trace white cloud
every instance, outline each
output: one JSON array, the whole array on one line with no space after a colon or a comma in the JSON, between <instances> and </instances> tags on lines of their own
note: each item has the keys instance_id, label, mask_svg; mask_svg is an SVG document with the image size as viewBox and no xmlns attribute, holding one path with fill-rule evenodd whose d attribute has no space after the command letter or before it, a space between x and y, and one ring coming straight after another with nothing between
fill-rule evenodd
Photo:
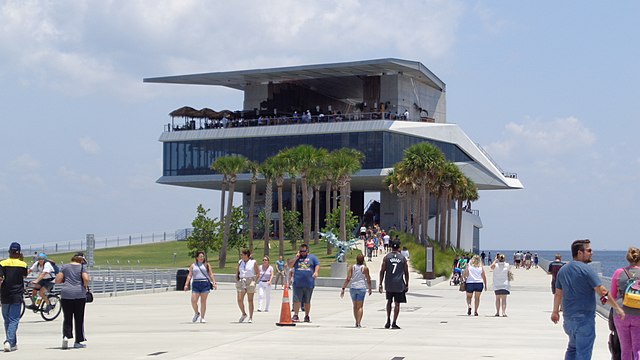
<instances>
[{"instance_id":1,"label":"white cloud","mask_svg":"<svg viewBox=\"0 0 640 360\"><path fill-rule=\"evenodd\" d=\"M17 170L28 171L34 171L40 168L40 162L28 154L23 154L14 159L11 163L12 167Z\"/></svg>"},{"instance_id":2,"label":"white cloud","mask_svg":"<svg viewBox=\"0 0 640 360\"><path fill-rule=\"evenodd\" d=\"M79 142L80 146L85 153L90 154L96 154L100 149L100 147L96 141L89 137L83 137L78 140L80 141Z\"/></svg>"},{"instance_id":3,"label":"white cloud","mask_svg":"<svg viewBox=\"0 0 640 360\"><path fill-rule=\"evenodd\" d=\"M490 144L486 148L489 153L497 157L508 158L514 153L530 155L540 154L545 155L557 155L587 149L596 142L596 136L591 130L583 125L577 117L569 116L571 117L560 118L550 121L533 120L520 123L511 122L505 125L506 134L504 140Z\"/></svg>"},{"instance_id":4,"label":"white cloud","mask_svg":"<svg viewBox=\"0 0 640 360\"><path fill-rule=\"evenodd\" d=\"M86 185L95 186L99 186L103 185L103 181L100 177L96 177L86 174L82 174L63 166L58 169L58 175L72 183L76 183Z\"/></svg>"}]
</instances>

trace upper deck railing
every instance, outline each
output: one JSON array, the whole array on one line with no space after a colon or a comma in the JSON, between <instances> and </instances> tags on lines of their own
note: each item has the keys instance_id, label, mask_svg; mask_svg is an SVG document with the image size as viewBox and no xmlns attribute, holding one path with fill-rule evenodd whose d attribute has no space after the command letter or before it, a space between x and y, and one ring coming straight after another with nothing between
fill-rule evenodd
<instances>
[{"instance_id":1,"label":"upper deck railing","mask_svg":"<svg viewBox=\"0 0 640 360\"><path fill-rule=\"evenodd\" d=\"M339 113L329 114L319 114L313 115L308 113L287 115L281 115L250 117L244 116L227 116L220 119L196 118L184 118L184 125L176 125L174 121L164 125L164 132L193 130L216 129L264 126L283 125L317 123L346 122L355 121L382 120L398 120L428 122L434 123L435 119L428 117L421 117L416 119L404 114L400 115L387 112L383 113L379 112L363 112Z\"/></svg>"}]
</instances>

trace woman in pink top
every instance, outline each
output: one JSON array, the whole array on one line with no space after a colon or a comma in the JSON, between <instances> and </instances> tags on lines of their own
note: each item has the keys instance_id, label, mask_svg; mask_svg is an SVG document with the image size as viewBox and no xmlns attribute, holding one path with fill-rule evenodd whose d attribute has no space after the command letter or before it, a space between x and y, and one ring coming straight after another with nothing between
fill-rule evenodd
<instances>
[{"instance_id":1,"label":"woman in pink top","mask_svg":"<svg viewBox=\"0 0 640 360\"><path fill-rule=\"evenodd\" d=\"M623 308L625 315L623 319L618 315L614 315L614 322L620 341L622 354L621 358L625 360L627 359L631 360L640 359L640 309L633 308L623 305L623 300L629 278L640 279L640 249L634 247L630 247L625 257L629 263L628 267L617 269L614 273L611 282L611 289L610 293L617 303Z\"/></svg>"}]
</instances>

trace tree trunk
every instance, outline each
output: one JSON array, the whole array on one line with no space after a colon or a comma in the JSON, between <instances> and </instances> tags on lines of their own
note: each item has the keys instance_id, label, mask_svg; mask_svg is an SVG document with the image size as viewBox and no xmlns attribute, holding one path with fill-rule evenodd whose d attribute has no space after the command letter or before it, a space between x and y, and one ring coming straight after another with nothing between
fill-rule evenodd
<instances>
[{"instance_id":1,"label":"tree trunk","mask_svg":"<svg viewBox=\"0 0 640 360\"><path fill-rule=\"evenodd\" d=\"M345 241L347 240L346 233L346 204L345 206L346 200L346 184L341 183L339 187L340 187L340 240Z\"/></svg>"},{"instance_id":2,"label":"tree trunk","mask_svg":"<svg viewBox=\"0 0 640 360\"><path fill-rule=\"evenodd\" d=\"M315 216L315 228L314 233L315 231L314 240L314 244L319 244L320 221L320 186L314 186L315 194L315 212L314 210Z\"/></svg>"},{"instance_id":3,"label":"tree trunk","mask_svg":"<svg viewBox=\"0 0 640 360\"><path fill-rule=\"evenodd\" d=\"M461 238L462 218L462 206L463 202L462 200L458 200L457 205L457 221L456 248L459 249L461 248Z\"/></svg>"},{"instance_id":4,"label":"tree trunk","mask_svg":"<svg viewBox=\"0 0 640 360\"><path fill-rule=\"evenodd\" d=\"M248 221L249 233L249 249L253 254L254 227L255 205L256 189L257 185L257 181L251 180L251 191L250 200L249 217Z\"/></svg>"},{"instance_id":5,"label":"tree trunk","mask_svg":"<svg viewBox=\"0 0 640 360\"><path fill-rule=\"evenodd\" d=\"M221 186L221 197L220 210L220 214L219 218L222 222L223 221L225 214L225 198L226 192L227 178L225 174Z\"/></svg>"},{"instance_id":6,"label":"tree trunk","mask_svg":"<svg viewBox=\"0 0 640 360\"><path fill-rule=\"evenodd\" d=\"M230 226L233 210L233 200L235 188L236 176L231 176L229 183L229 193L226 212L228 212L224 220L223 241L222 247L220 253L220 260L219 262L220 268L224 268L226 263L226 259L230 230Z\"/></svg>"},{"instance_id":7,"label":"tree trunk","mask_svg":"<svg viewBox=\"0 0 640 360\"><path fill-rule=\"evenodd\" d=\"M296 211L297 207L297 188L296 181L297 181L295 176L290 177L291 191L291 197L290 195L291 203L291 211Z\"/></svg>"},{"instance_id":8,"label":"tree trunk","mask_svg":"<svg viewBox=\"0 0 640 360\"><path fill-rule=\"evenodd\" d=\"M307 210L307 206L306 205L308 200L309 194L308 196L307 181L306 176L304 173L301 177L301 183L302 201L303 223L303 239L305 244L309 244L311 228L310 230L310 221L308 227L307 223L308 219L310 215Z\"/></svg>"},{"instance_id":9,"label":"tree trunk","mask_svg":"<svg viewBox=\"0 0 640 360\"><path fill-rule=\"evenodd\" d=\"M284 236L285 230L284 220L283 197L283 180L276 180L277 186L278 205L279 219L279 256L284 256L284 240L285 234Z\"/></svg>"},{"instance_id":10,"label":"tree trunk","mask_svg":"<svg viewBox=\"0 0 640 360\"><path fill-rule=\"evenodd\" d=\"M272 179L267 179L266 185L265 196L265 222L264 227L265 231L264 236L264 251L263 256L269 256L269 247L271 227L272 207L272 200L273 202L272 195L273 195L272 190Z\"/></svg>"},{"instance_id":11,"label":"tree trunk","mask_svg":"<svg viewBox=\"0 0 640 360\"><path fill-rule=\"evenodd\" d=\"M332 185L330 180L326 180L325 197L325 205L326 211L325 220L327 215L331 212L331 185ZM327 255L331 255L332 253L332 247L331 243L327 240Z\"/></svg>"},{"instance_id":12,"label":"tree trunk","mask_svg":"<svg viewBox=\"0 0 640 360\"><path fill-rule=\"evenodd\" d=\"M451 226L452 214L451 203L450 194L447 198L447 232L446 236L447 240L447 247L451 247Z\"/></svg>"}]
</instances>

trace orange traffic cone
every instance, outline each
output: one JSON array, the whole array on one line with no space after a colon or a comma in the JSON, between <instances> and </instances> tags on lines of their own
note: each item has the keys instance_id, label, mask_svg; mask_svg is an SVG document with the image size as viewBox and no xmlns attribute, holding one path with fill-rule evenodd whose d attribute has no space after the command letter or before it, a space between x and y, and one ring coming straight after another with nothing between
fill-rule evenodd
<instances>
[{"instance_id":1,"label":"orange traffic cone","mask_svg":"<svg viewBox=\"0 0 640 360\"><path fill-rule=\"evenodd\" d=\"M275 325L280 326L295 326L296 324L292 322L288 290L288 286L289 285L285 284L281 308L280 321Z\"/></svg>"}]
</instances>

